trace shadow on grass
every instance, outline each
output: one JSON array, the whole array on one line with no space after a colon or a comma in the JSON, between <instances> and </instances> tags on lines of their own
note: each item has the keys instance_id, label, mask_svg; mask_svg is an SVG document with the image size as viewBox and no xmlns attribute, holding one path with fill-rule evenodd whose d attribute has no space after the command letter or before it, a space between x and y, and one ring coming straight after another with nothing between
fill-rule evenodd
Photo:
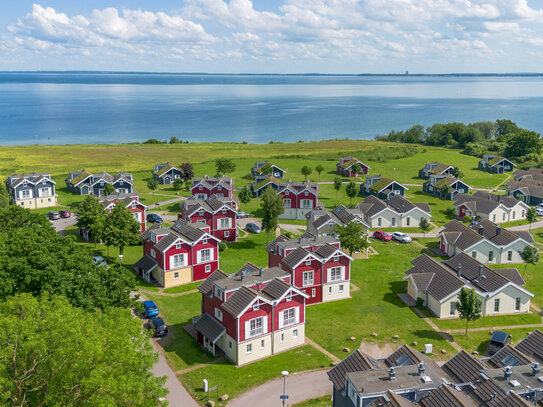
<instances>
[{"instance_id":1,"label":"shadow on grass","mask_svg":"<svg viewBox=\"0 0 543 407\"><path fill-rule=\"evenodd\" d=\"M416 330L412 332L414 336L415 336L421 339L426 339L440 341L444 338L440 335L440 334L432 329L425 329L421 330ZM452 339L449 334L444 334L449 337L446 339Z\"/></svg>"},{"instance_id":2,"label":"shadow on grass","mask_svg":"<svg viewBox=\"0 0 543 407\"><path fill-rule=\"evenodd\" d=\"M228 242L228 248L231 249L253 249L258 247L262 247L263 245L258 244L253 241L254 240L245 239L237 242Z\"/></svg>"},{"instance_id":3,"label":"shadow on grass","mask_svg":"<svg viewBox=\"0 0 543 407\"><path fill-rule=\"evenodd\" d=\"M157 338L156 342L162 347L164 351L168 353L172 352L188 367L208 362L214 359L212 355L203 351L197 341L184 330L183 325L193 322L190 319L181 323L169 326L169 334L163 337ZM174 362L174 366L177 368L182 368L179 364Z\"/></svg>"},{"instance_id":4,"label":"shadow on grass","mask_svg":"<svg viewBox=\"0 0 543 407\"><path fill-rule=\"evenodd\" d=\"M487 353L485 352L487 352L490 341L490 339L486 339L488 340L483 341L479 344L477 348L477 352L482 355Z\"/></svg>"},{"instance_id":5,"label":"shadow on grass","mask_svg":"<svg viewBox=\"0 0 543 407\"><path fill-rule=\"evenodd\" d=\"M400 299L397 294L405 293L407 288L405 281L393 281L388 284L390 292L388 292L383 296L383 300L387 302L400 308L404 308L408 306L402 301Z\"/></svg>"}]
</instances>

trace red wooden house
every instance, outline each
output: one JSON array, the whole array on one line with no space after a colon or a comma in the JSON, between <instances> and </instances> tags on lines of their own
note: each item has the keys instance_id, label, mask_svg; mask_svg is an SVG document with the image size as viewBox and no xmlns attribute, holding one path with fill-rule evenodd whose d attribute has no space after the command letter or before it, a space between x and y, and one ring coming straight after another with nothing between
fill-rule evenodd
<instances>
[{"instance_id":1,"label":"red wooden house","mask_svg":"<svg viewBox=\"0 0 543 407\"><path fill-rule=\"evenodd\" d=\"M205 200L201 200L193 197L186 200L181 204L181 212L178 216L189 223L202 224L207 224L212 235L221 240L232 241L237 241L237 232L236 228L237 212L233 206L233 202L231 198L220 198L215 195Z\"/></svg>"},{"instance_id":2,"label":"red wooden house","mask_svg":"<svg viewBox=\"0 0 543 407\"><path fill-rule=\"evenodd\" d=\"M210 177L206 174L204 177L198 178L194 178L191 190L191 195L199 199L204 200L212 196L233 198L234 196L233 192L234 188L233 179L225 176L217 177Z\"/></svg>"},{"instance_id":3,"label":"red wooden house","mask_svg":"<svg viewBox=\"0 0 543 407\"><path fill-rule=\"evenodd\" d=\"M292 284L308 295L307 304L324 302L347 298L350 294L350 266L353 258L341 250L339 241L335 237L327 236L316 237L307 233L298 239L289 239L282 234L266 247L269 254L269 267L276 266L288 272L292 277Z\"/></svg>"},{"instance_id":4,"label":"red wooden house","mask_svg":"<svg viewBox=\"0 0 543 407\"><path fill-rule=\"evenodd\" d=\"M156 281L161 287L171 287L205 279L218 268L219 263L218 244L221 241L209 233L209 228L206 224L201 227L187 224L184 220L180 220L170 228L166 228L154 225L146 230L140 237L143 242L143 256L134 266L134 270L145 280L149 282Z\"/></svg>"},{"instance_id":5,"label":"red wooden house","mask_svg":"<svg viewBox=\"0 0 543 407\"><path fill-rule=\"evenodd\" d=\"M367 175L370 167L366 164L353 157L342 157L336 165L337 168L337 172L345 176L350 177L356 177L362 175ZM354 164L358 164L361 170L357 172L352 171L352 167Z\"/></svg>"},{"instance_id":6,"label":"red wooden house","mask_svg":"<svg viewBox=\"0 0 543 407\"><path fill-rule=\"evenodd\" d=\"M202 315L192 320L197 340L204 348L215 355L218 349L222 350L229 359L236 365L246 364L302 345L305 341L305 301L308 296L290 284L290 274L276 267L263 269L248 263L235 274L228 274L218 269L197 288L202 294Z\"/></svg>"},{"instance_id":7,"label":"red wooden house","mask_svg":"<svg viewBox=\"0 0 543 407\"><path fill-rule=\"evenodd\" d=\"M293 219L306 220L305 215L319 205L318 196L318 184L309 181L299 182L294 182L290 180L287 182L280 182L277 189L277 194L281 195L284 203L284 213L279 216L280 219Z\"/></svg>"}]
</instances>

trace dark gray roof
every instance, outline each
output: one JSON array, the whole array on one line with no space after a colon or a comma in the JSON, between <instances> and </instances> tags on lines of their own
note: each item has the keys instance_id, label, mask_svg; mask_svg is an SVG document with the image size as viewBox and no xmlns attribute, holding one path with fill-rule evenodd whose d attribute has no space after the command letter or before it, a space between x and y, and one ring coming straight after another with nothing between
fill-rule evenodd
<instances>
[{"instance_id":1,"label":"dark gray roof","mask_svg":"<svg viewBox=\"0 0 543 407\"><path fill-rule=\"evenodd\" d=\"M173 233L169 233L169 234L161 238L158 243L155 244L154 248L160 251L164 251L180 238L179 237L178 235Z\"/></svg>"},{"instance_id":2,"label":"dark gray roof","mask_svg":"<svg viewBox=\"0 0 543 407\"><path fill-rule=\"evenodd\" d=\"M463 350L461 350L454 356L445 363L441 368L448 373L452 378L464 383L472 381L479 377L480 372L485 369L485 365L474 357Z\"/></svg>"},{"instance_id":3,"label":"dark gray roof","mask_svg":"<svg viewBox=\"0 0 543 407\"><path fill-rule=\"evenodd\" d=\"M222 304L222 308L233 316L236 317L242 312L258 297L258 293L254 290L245 286L241 286L241 287L228 297L228 299Z\"/></svg>"},{"instance_id":4,"label":"dark gray roof","mask_svg":"<svg viewBox=\"0 0 543 407\"><path fill-rule=\"evenodd\" d=\"M466 395L459 391L446 384L443 384L436 389L430 392L428 396L421 399L419 404L423 407L463 407L474 406L467 397Z\"/></svg>"},{"instance_id":5,"label":"dark gray roof","mask_svg":"<svg viewBox=\"0 0 543 407\"><path fill-rule=\"evenodd\" d=\"M198 240L207 233L202 230L187 224L183 224L182 227L177 224L171 227L171 230L177 233L181 236L186 240L193 242Z\"/></svg>"},{"instance_id":6,"label":"dark gray roof","mask_svg":"<svg viewBox=\"0 0 543 407\"><path fill-rule=\"evenodd\" d=\"M508 366L512 366L511 361L515 360L516 364L529 364L533 361L517 349L508 344L493 355L487 362L491 366L495 368L505 367Z\"/></svg>"},{"instance_id":7,"label":"dark gray roof","mask_svg":"<svg viewBox=\"0 0 543 407\"><path fill-rule=\"evenodd\" d=\"M380 212L387 207L400 214L406 213L415 208L418 208L430 214L431 210L429 204L425 203L413 203L400 195L395 195L387 201L382 200L372 195L370 195L364 199L363 203L357 205L358 210L363 214L370 217Z\"/></svg>"},{"instance_id":8,"label":"dark gray roof","mask_svg":"<svg viewBox=\"0 0 543 407\"><path fill-rule=\"evenodd\" d=\"M373 358L357 349L337 365L327 372L329 378L333 383L335 388L342 392L345 387L346 381L345 377L348 372L356 372L380 368L379 363Z\"/></svg>"},{"instance_id":9,"label":"dark gray roof","mask_svg":"<svg viewBox=\"0 0 543 407\"><path fill-rule=\"evenodd\" d=\"M543 333L538 328L532 332L525 338L514 347L532 360L543 364Z\"/></svg>"},{"instance_id":10,"label":"dark gray roof","mask_svg":"<svg viewBox=\"0 0 543 407\"><path fill-rule=\"evenodd\" d=\"M518 180L520 178L524 177L538 181L543 181L543 170L541 169L535 168L531 168L527 170L516 170L513 174L514 180Z\"/></svg>"},{"instance_id":11,"label":"dark gray roof","mask_svg":"<svg viewBox=\"0 0 543 407\"><path fill-rule=\"evenodd\" d=\"M230 275L226 273L219 269L216 269L213 273L206 278L198 287L198 290L202 293L208 295L212 292L213 286L213 282L219 280L230 277L228 276Z\"/></svg>"},{"instance_id":12,"label":"dark gray roof","mask_svg":"<svg viewBox=\"0 0 543 407\"><path fill-rule=\"evenodd\" d=\"M406 399L400 395L396 395L393 391L388 391L385 395L381 396L366 407L417 407L418 405Z\"/></svg>"},{"instance_id":13,"label":"dark gray roof","mask_svg":"<svg viewBox=\"0 0 543 407\"><path fill-rule=\"evenodd\" d=\"M524 286L525 282L516 268L508 268L504 269L492 269L496 272L508 280L520 286Z\"/></svg>"},{"instance_id":14,"label":"dark gray roof","mask_svg":"<svg viewBox=\"0 0 543 407\"><path fill-rule=\"evenodd\" d=\"M328 243L330 244L339 243L339 239L337 237L329 236L315 236L309 233L305 233L305 234L297 238L291 239L277 238L269 245L265 247L270 251L274 250L276 246L280 246L284 249L289 249L301 247L313 247L323 245ZM273 242L276 245L272 246Z\"/></svg>"},{"instance_id":15,"label":"dark gray roof","mask_svg":"<svg viewBox=\"0 0 543 407\"><path fill-rule=\"evenodd\" d=\"M289 238L282 234L275 239L266 246L266 250L269 252L270 252L274 251L277 245L277 243L282 242L288 241L289 239Z\"/></svg>"},{"instance_id":16,"label":"dark gray roof","mask_svg":"<svg viewBox=\"0 0 543 407\"><path fill-rule=\"evenodd\" d=\"M385 365L389 367L396 366L417 364L423 361L423 355L419 352L407 345L403 345L390 355L384 361Z\"/></svg>"},{"instance_id":17,"label":"dark gray roof","mask_svg":"<svg viewBox=\"0 0 543 407\"><path fill-rule=\"evenodd\" d=\"M337 251L339 250L338 248L329 244L325 244L317 249L314 254L316 254L322 258L327 258L331 256Z\"/></svg>"},{"instance_id":18,"label":"dark gray roof","mask_svg":"<svg viewBox=\"0 0 543 407\"><path fill-rule=\"evenodd\" d=\"M430 209L429 204L425 203L417 204L412 203L401 195L395 195L387 201L389 207L393 208L396 212L401 213L405 213L417 207L429 213L430 213Z\"/></svg>"},{"instance_id":19,"label":"dark gray roof","mask_svg":"<svg viewBox=\"0 0 543 407\"><path fill-rule=\"evenodd\" d=\"M422 290L427 290L429 285L433 278L435 274L436 273L430 272L420 272L418 273L412 273L412 277L414 281L417 288L417 289Z\"/></svg>"},{"instance_id":20,"label":"dark gray roof","mask_svg":"<svg viewBox=\"0 0 543 407\"><path fill-rule=\"evenodd\" d=\"M301 261L308 256L311 252L310 252L306 249L302 247L299 247L294 250L290 252L287 256L282 259L282 263L291 268L293 268Z\"/></svg>"},{"instance_id":21,"label":"dark gray roof","mask_svg":"<svg viewBox=\"0 0 543 407\"><path fill-rule=\"evenodd\" d=\"M471 196L477 199L484 199L499 202L508 208L512 208L521 201L511 196L500 195L482 191L475 191ZM459 195L464 195L463 193Z\"/></svg>"},{"instance_id":22,"label":"dark gray roof","mask_svg":"<svg viewBox=\"0 0 543 407\"><path fill-rule=\"evenodd\" d=\"M271 282L267 283L261 291L263 293L267 295L273 299L278 299L284 295L292 286L283 280L279 278L274 278Z\"/></svg>"},{"instance_id":23,"label":"dark gray roof","mask_svg":"<svg viewBox=\"0 0 543 407\"><path fill-rule=\"evenodd\" d=\"M133 265L134 269L138 269L140 268L144 271L146 272L152 270L155 266L156 268L157 264L156 261L149 256L145 255Z\"/></svg>"},{"instance_id":24,"label":"dark gray roof","mask_svg":"<svg viewBox=\"0 0 543 407\"><path fill-rule=\"evenodd\" d=\"M194 329L199 332L207 338L213 343L216 343L225 332L226 330L224 326L223 326L210 315L208 313L204 313L193 325Z\"/></svg>"},{"instance_id":25,"label":"dark gray roof","mask_svg":"<svg viewBox=\"0 0 543 407\"><path fill-rule=\"evenodd\" d=\"M256 266L250 263L246 263L239 271L234 274L228 274L226 278L214 280L214 284L226 291L234 290L243 286L251 286L260 283L264 283L272 281L275 277L284 278L291 275L278 267L264 268Z\"/></svg>"},{"instance_id":26,"label":"dark gray roof","mask_svg":"<svg viewBox=\"0 0 543 407\"><path fill-rule=\"evenodd\" d=\"M534 182L530 182L527 180L523 180L522 182L512 181L507 182L506 185L508 191L511 192L518 190L522 191L523 193L532 197L541 198L543 199L543 185L541 185L542 181Z\"/></svg>"},{"instance_id":27,"label":"dark gray roof","mask_svg":"<svg viewBox=\"0 0 543 407\"><path fill-rule=\"evenodd\" d=\"M370 195L364 199L363 203L357 205L358 210L367 216L372 216L381 211L387 207L386 202L380 199L373 195Z\"/></svg>"}]
</instances>

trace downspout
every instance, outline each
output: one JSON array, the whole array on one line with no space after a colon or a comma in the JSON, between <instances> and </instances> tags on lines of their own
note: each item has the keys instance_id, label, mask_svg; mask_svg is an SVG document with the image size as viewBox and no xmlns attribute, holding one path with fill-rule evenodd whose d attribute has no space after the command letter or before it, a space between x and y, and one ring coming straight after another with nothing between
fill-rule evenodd
<instances>
[{"instance_id":1,"label":"downspout","mask_svg":"<svg viewBox=\"0 0 543 407\"><path fill-rule=\"evenodd\" d=\"M274 355L274 338L275 340L274 331L274 320L275 306L275 302L272 303L271 323L271 355Z\"/></svg>"}]
</instances>

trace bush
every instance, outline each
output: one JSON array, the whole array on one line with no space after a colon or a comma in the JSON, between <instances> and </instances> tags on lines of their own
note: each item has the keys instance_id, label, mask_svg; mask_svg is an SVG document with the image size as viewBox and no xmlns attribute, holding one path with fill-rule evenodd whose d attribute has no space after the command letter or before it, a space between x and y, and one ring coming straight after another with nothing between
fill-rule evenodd
<instances>
[{"instance_id":1,"label":"bush","mask_svg":"<svg viewBox=\"0 0 543 407\"><path fill-rule=\"evenodd\" d=\"M295 236L294 235L293 233L289 231L285 231L283 234L290 239L291 239Z\"/></svg>"},{"instance_id":2,"label":"bush","mask_svg":"<svg viewBox=\"0 0 543 407\"><path fill-rule=\"evenodd\" d=\"M143 302L139 301L138 300L135 304L134 310L135 314L139 316L140 315L144 313L144 307Z\"/></svg>"},{"instance_id":3,"label":"bush","mask_svg":"<svg viewBox=\"0 0 543 407\"><path fill-rule=\"evenodd\" d=\"M424 309L424 300L421 298L417 298L416 301L416 307L421 310Z\"/></svg>"},{"instance_id":4,"label":"bush","mask_svg":"<svg viewBox=\"0 0 543 407\"><path fill-rule=\"evenodd\" d=\"M454 216L454 209L450 207L448 208L444 211L444 212L447 217L447 218L452 219Z\"/></svg>"},{"instance_id":5,"label":"bush","mask_svg":"<svg viewBox=\"0 0 543 407\"><path fill-rule=\"evenodd\" d=\"M472 217L470 216L465 216L464 219L465 222L470 222L472 221Z\"/></svg>"},{"instance_id":6,"label":"bush","mask_svg":"<svg viewBox=\"0 0 543 407\"><path fill-rule=\"evenodd\" d=\"M225 241L221 241L219 244L219 251L221 252L228 249L228 246L226 242Z\"/></svg>"}]
</instances>

